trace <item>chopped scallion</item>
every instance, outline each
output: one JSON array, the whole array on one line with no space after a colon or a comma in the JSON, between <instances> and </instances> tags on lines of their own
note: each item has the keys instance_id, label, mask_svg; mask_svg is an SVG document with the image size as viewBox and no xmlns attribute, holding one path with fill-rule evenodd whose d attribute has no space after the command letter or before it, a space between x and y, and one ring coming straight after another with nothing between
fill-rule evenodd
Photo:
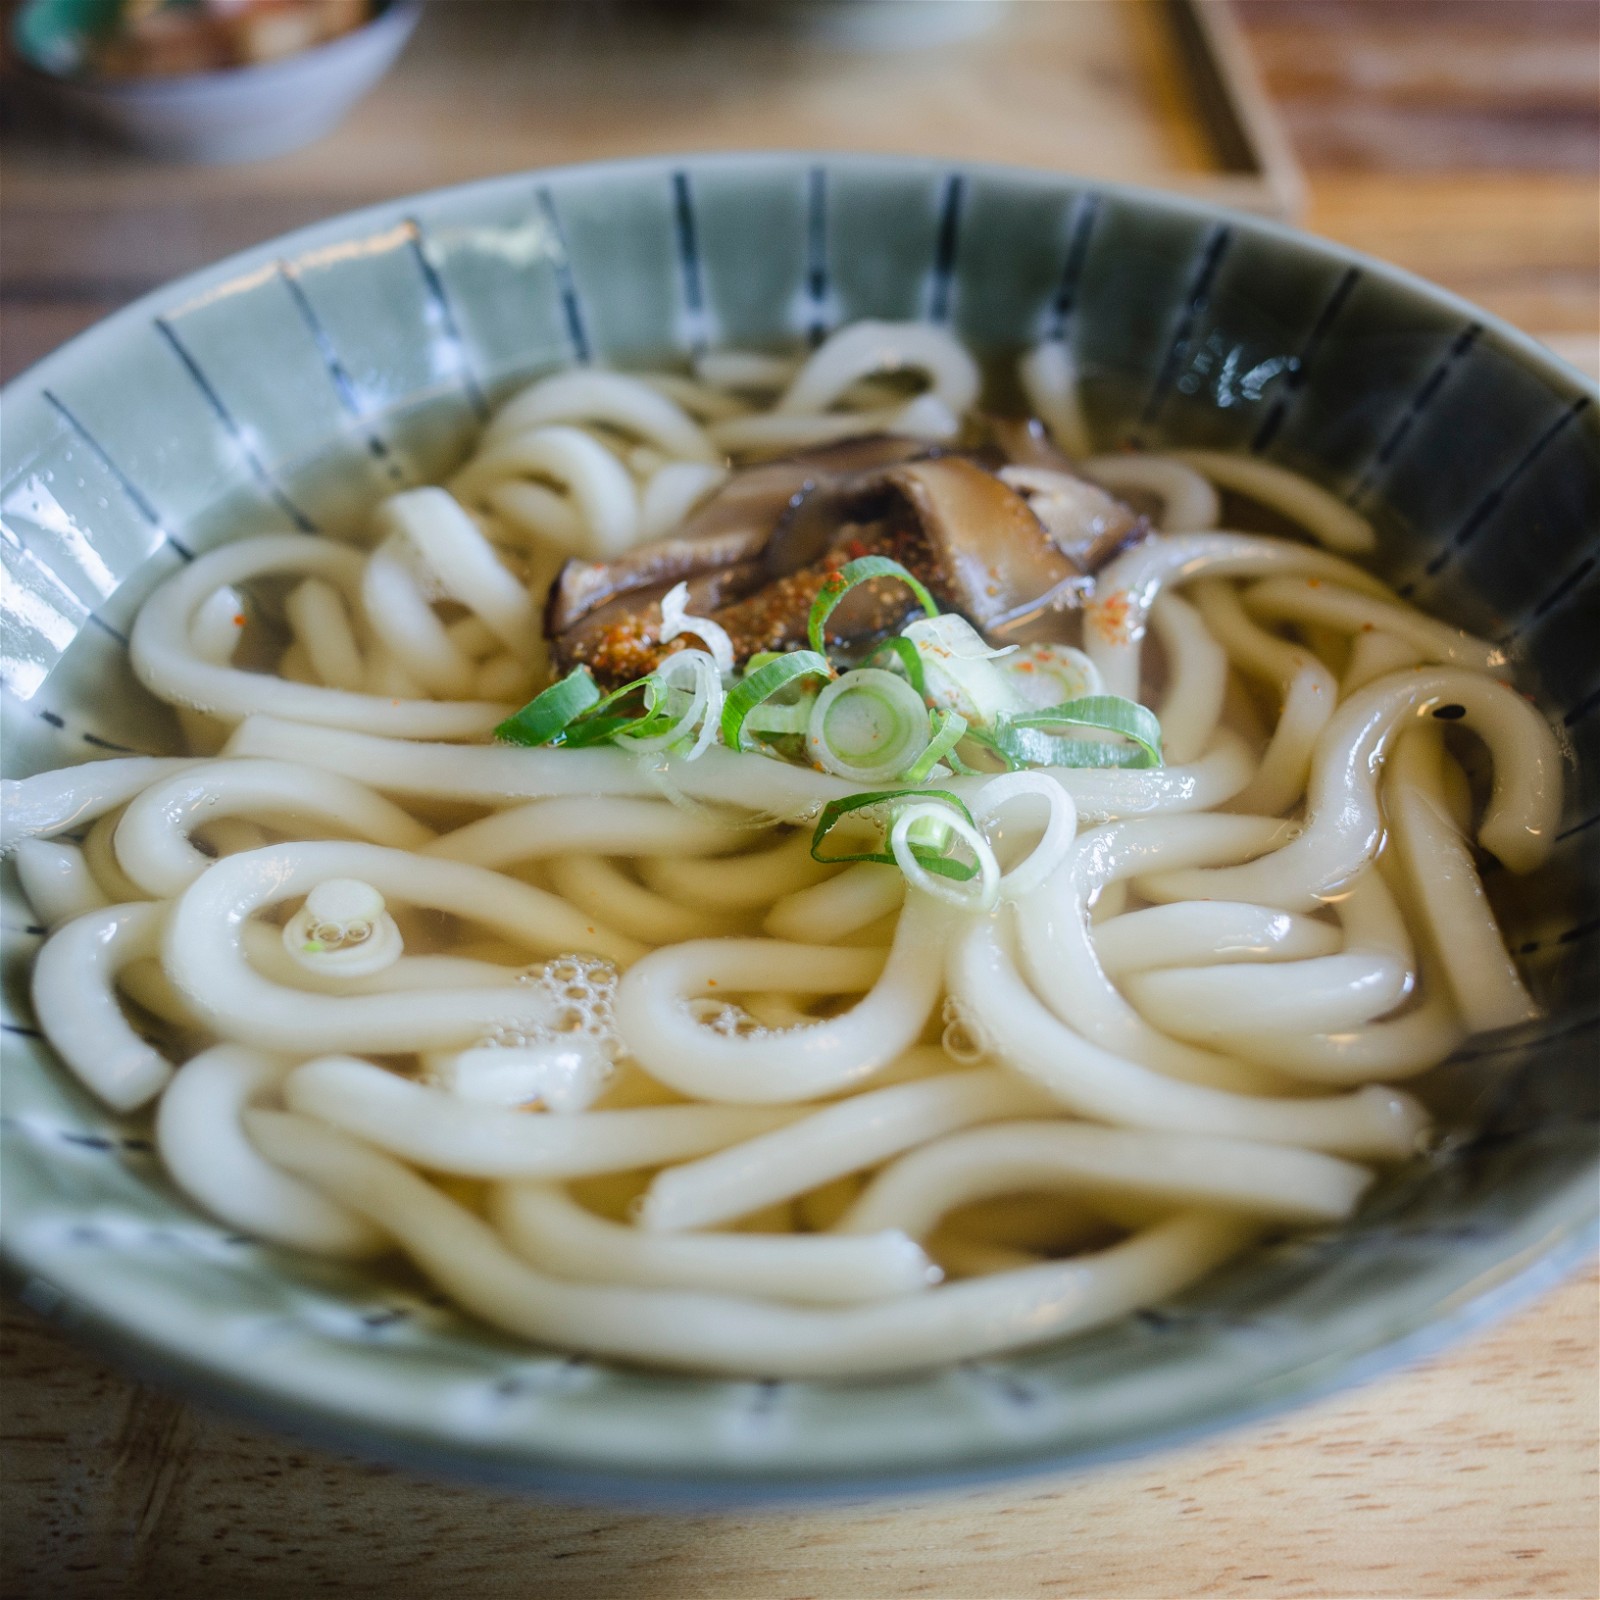
<instances>
[{"instance_id":1,"label":"chopped scallion","mask_svg":"<svg viewBox=\"0 0 1600 1600\"><path fill-rule=\"evenodd\" d=\"M880 578L891 578L907 585L928 617L939 616L939 609L927 587L901 564L883 556L864 556L851 561L824 582L813 601L808 624L808 635L811 649L826 656L825 622L846 594L861 584Z\"/></svg>"}]
</instances>

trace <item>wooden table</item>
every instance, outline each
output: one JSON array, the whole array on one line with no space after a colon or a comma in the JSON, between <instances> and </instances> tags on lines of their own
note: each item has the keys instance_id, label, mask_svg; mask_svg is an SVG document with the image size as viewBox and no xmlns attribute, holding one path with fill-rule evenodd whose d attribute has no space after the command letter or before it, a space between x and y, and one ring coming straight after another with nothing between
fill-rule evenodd
<instances>
[{"instance_id":1,"label":"wooden table","mask_svg":"<svg viewBox=\"0 0 1600 1600\"><path fill-rule=\"evenodd\" d=\"M129 1381L19 1310L4 1317L0 1590L17 1597L417 1596L728 1597L871 1597L1316 1595L1593 1597L1600 1593L1600 1486L1597 1482L1600 1280L1591 1272L1445 1358L1271 1423L1085 1477L900 1503L711 1517L558 1506L413 1478L255 1433ZM1521 324L1591 371L1600 368L1600 7L1582 0L1243 0L1236 6L1309 178L1309 226L1419 271ZM348 205L485 172L628 148L782 143L805 136L809 102L764 100L748 78L710 104L678 84L653 122L569 102L506 105L492 134L458 109L470 42L444 0L399 70L328 145L257 168L204 172L153 168L18 120L8 128L0 260L1 369L10 374L146 287L256 239ZM1024 0L1003 25L1017 42L1070 28L1092 43L1085 75L1099 118L1074 118L1048 98L947 110L949 55L843 62L833 83L893 97L893 109L826 142L1015 159L1194 186L1207 167L1158 64L1131 77L1093 54L1120 28L1142 38L1154 0ZM634 59L609 64L613 95L651 79ZM1106 137L1107 118L1151 116L1138 138ZM556 8L504 1L546 20ZM774 71L757 49L747 70Z\"/></svg>"}]
</instances>

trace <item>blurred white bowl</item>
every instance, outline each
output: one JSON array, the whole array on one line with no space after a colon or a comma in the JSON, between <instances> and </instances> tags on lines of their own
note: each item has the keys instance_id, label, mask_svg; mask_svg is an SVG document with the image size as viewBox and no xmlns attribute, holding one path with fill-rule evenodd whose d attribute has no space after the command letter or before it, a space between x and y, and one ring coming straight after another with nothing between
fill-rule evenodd
<instances>
[{"instance_id":1,"label":"blurred white bowl","mask_svg":"<svg viewBox=\"0 0 1600 1600\"><path fill-rule=\"evenodd\" d=\"M370 22L332 40L271 63L162 77L103 79L62 75L41 59L20 25L15 31L18 53L36 81L46 85L59 104L133 148L167 159L217 164L258 160L292 151L328 133L381 78L402 51L421 15L422 0L391 0Z\"/></svg>"}]
</instances>

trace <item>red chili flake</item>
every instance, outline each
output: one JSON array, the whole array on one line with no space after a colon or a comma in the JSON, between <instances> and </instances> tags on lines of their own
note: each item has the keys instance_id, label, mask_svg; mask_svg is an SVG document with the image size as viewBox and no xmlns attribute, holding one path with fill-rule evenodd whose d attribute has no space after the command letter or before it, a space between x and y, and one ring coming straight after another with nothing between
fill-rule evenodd
<instances>
[{"instance_id":1,"label":"red chili flake","mask_svg":"<svg viewBox=\"0 0 1600 1600\"><path fill-rule=\"evenodd\" d=\"M1090 614L1095 626L1102 636L1109 643L1128 642L1130 623L1130 602L1126 591L1120 590L1109 594L1095 605Z\"/></svg>"},{"instance_id":2,"label":"red chili flake","mask_svg":"<svg viewBox=\"0 0 1600 1600\"><path fill-rule=\"evenodd\" d=\"M1311 577L1306 580L1307 586L1314 589L1322 587L1322 579L1315 577Z\"/></svg>"},{"instance_id":3,"label":"red chili flake","mask_svg":"<svg viewBox=\"0 0 1600 1600\"><path fill-rule=\"evenodd\" d=\"M706 981L707 987L717 987L718 985L717 981L713 978L708 978Z\"/></svg>"},{"instance_id":4,"label":"red chili flake","mask_svg":"<svg viewBox=\"0 0 1600 1600\"><path fill-rule=\"evenodd\" d=\"M1014 663L1013 670L1020 672L1032 672L1036 670L1035 664L1027 660L1022 660Z\"/></svg>"},{"instance_id":5,"label":"red chili flake","mask_svg":"<svg viewBox=\"0 0 1600 1600\"><path fill-rule=\"evenodd\" d=\"M238 612L233 619L234 626L241 627L246 625L247 620L244 614Z\"/></svg>"}]
</instances>

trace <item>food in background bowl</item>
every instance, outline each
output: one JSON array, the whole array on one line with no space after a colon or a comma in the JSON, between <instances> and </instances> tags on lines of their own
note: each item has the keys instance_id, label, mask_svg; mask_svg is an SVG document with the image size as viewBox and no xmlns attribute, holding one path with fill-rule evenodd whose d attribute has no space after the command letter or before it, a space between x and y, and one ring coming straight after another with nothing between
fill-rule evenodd
<instances>
[{"instance_id":1,"label":"food in background bowl","mask_svg":"<svg viewBox=\"0 0 1600 1600\"><path fill-rule=\"evenodd\" d=\"M374 13L373 0L121 0L113 14L103 20L86 43L84 69L113 78L133 78L209 71L274 62L341 36L369 21Z\"/></svg>"},{"instance_id":2,"label":"food in background bowl","mask_svg":"<svg viewBox=\"0 0 1600 1600\"><path fill-rule=\"evenodd\" d=\"M512 395L448 485L405 490L378 505L362 549L297 533L236 541L197 559L144 602L130 635L135 672L186 726L191 762L147 758L40 775L11 792L11 849L46 939L34 966L33 1005L46 1036L87 1086L120 1112L156 1104L156 1145L173 1179L220 1220L256 1238L335 1258L403 1251L459 1305L510 1332L586 1353L763 1379L901 1372L1051 1341L1161 1300L1272 1232L1347 1219L1380 1169L1422 1150L1430 1117L1403 1089L1473 1035L1539 1015L1493 919L1468 839L1520 874L1546 861L1561 808L1561 755L1547 720L1510 686L1505 653L1408 605L1351 560L1375 543L1367 521L1297 474L1229 453L1092 455L1064 345L1038 346L1019 365L1032 416L987 413L977 361L942 329L866 322L842 328L799 365L722 353L686 376L569 371ZM1220 530L1221 490L1299 525L1299 538ZM1491 753L1492 790L1475 799L1457 730ZM141 1038L125 1002L168 1037ZM93 822L82 848L49 839Z\"/></svg>"},{"instance_id":3,"label":"food in background bowl","mask_svg":"<svg viewBox=\"0 0 1600 1600\"><path fill-rule=\"evenodd\" d=\"M1569 795L1546 868L1526 876L1474 859L1540 1017L1479 1039L1400 1089L1428 1106L1434 1131L1420 1157L1385 1164L1349 1219L1275 1234L1175 1295L1074 1337L894 1376L750 1383L571 1353L495 1332L394 1260L341 1262L265 1245L200 1213L165 1178L147 1114L110 1113L38 1038L25 991L41 932L5 862L5 1117L0 1119L6 1264L23 1296L192 1389L412 1462L588 1488L753 1492L932 1481L1093 1458L1302 1397L1438 1342L1554 1278L1586 1250L1595 1215L1596 1080L1592 1070L1596 736L1593 531L1600 462L1593 389L1516 332L1393 270L1269 224L1162 197L1039 174L862 158L769 155L631 163L506 178L337 219L186 279L73 343L5 393L3 652L7 778L184 748L174 714L132 677L124 642L145 599L194 558L269 535L367 562L371 505L408 487L450 484L497 405L560 368L655 372L731 390L759 380L780 393L815 335L866 319L928 321L981 353L995 409L1014 416L1075 391L1103 490L1153 522L1164 502L1118 464L1193 449L1207 475L1245 455L1304 476L1346 507L1329 527L1371 526L1377 545L1358 565L1424 611L1494 640L1561 729ZM308 730L333 753L441 742L446 778L480 762L633 762L616 749L491 748L480 743L522 690L503 661L473 729L396 738L394 693L368 697L371 728ZM1024 1227L1066 1221L1054 1197L1044 1216L986 1200L954 1220L1025 1253L1061 1245ZM385 930L351 938L371 898L316 907L355 961L384 951ZM406 958L434 960L447 924L392 905ZM1223 491L1224 522L1305 543L1290 521ZM1042 344L1041 376L1077 374L1030 405L1009 381L1019 352ZM385 789L385 799L437 835L475 814ZM288 635L248 625L237 666L276 669ZM607 1177L577 1180L576 1199L604 1222L629 1220ZM1427 718L1468 771L1475 808L1493 787L1450 720ZM903 377L869 386L873 410L932 409ZM860 782L753 755L774 784ZM483 486L548 514L555 481ZM271 694L331 692L255 669L238 675ZM1073 783L1148 781L1152 768L1076 769ZM432 1186L472 1217L478 1181L447 1176ZM223 819L203 841L235 863L246 840ZM903 842L930 850L958 831L941 817ZM448 697L413 696L407 715L460 716ZM572 555L619 579L629 550ZM703 775L734 756L715 742L683 770ZM998 463L977 437L951 440L986 472ZM210 615L220 650L244 609ZM1109 731L1011 730L1085 741ZM577 967L548 975L581 989L592 975ZM1071 455L1072 417L1047 417ZM700 890L720 856L690 862ZM525 1111L524 1125L589 1112ZM590 618L573 614L572 665Z\"/></svg>"},{"instance_id":4,"label":"food in background bowl","mask_svg":"<svg viewBox=\"0 0 1600 1600\"><path fill-rule=\"evenodd\" d=\"M31 71L32 85L86 122L156 157L220 163L261 159L292 150L329 131L357 100L376 84L405 46L421 15L421 0L305 0L250 0L129 7L86 0L27 0L10 24L19 58Z\"/></svg>"}]
</instances>

